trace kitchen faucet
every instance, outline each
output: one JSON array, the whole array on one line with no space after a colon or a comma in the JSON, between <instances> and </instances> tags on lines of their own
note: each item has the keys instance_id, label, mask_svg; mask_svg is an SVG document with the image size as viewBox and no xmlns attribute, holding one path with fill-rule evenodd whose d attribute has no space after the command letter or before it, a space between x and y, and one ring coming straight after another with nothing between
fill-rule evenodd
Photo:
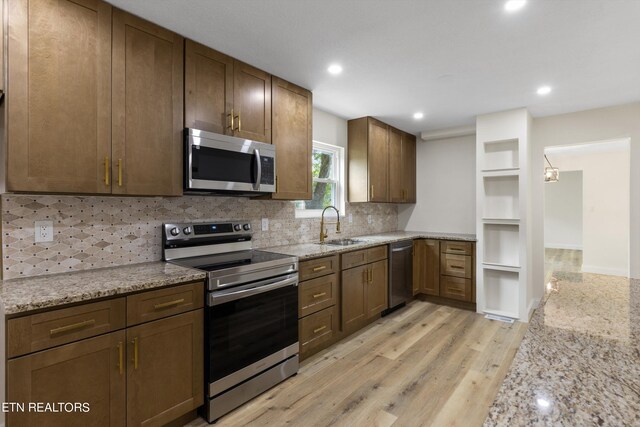
<instances>
[{"instance_id":1,"label":"kitchen faucet","mask_svg":"<svg viewBox=\"0 0 640 427\"><path fill-rule=\"evenodd\" d=\"M337 216L336 229L336 233L339 234L340 232L340 217L339 210L334 206L333 205L329 205L323 209L321 216L320 231L320 243L324 243L324 239L328 236L328 232L329 231L324 228L324 215L326 210L330 208L334 209L336 212Z\"/></svg>"}]
</instances>

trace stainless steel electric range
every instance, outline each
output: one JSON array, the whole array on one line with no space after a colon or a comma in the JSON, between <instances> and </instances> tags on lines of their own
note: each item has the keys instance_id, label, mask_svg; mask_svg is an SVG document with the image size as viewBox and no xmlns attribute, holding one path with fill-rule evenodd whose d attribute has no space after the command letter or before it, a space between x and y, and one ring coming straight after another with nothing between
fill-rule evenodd
<instances>
[{"instance_id":1,"label":"stainless steel electric range","mask_svg":"<svg viewBox=\"0 0 640 427\"><path fill-rule=\"evenodd\" d=\"M180 223L163 225L163 256L166 261L207 272L205 324L205 388L208 399L205 404L207 421L213 422L223 415L296 373L299 365L298 320L298 262L296 257L251 249L251 226L247 221L212 223Z\"/></svg>"}]
</instances>

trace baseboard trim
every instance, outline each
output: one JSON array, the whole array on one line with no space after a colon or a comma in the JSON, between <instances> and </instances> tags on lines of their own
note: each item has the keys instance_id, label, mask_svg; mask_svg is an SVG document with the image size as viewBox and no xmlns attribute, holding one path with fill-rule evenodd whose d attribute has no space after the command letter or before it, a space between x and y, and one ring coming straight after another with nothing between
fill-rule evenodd
<instances>
[{"instance_id":1,"label":"baseboard trim","mask_svg":"<svg viewBox=\"0 0 640 427\"><path fill-rule=\"evenodd\" d=\"M624 269L620 269L603 267L583 264L582 267L582 272L587 273L601 274L604 275L620 276L628 278L629 274L628 270Z\"/></svg>"},{"instance_id":2,"label":"baseboard trim","mask_svg":"<svg viewBox=\"0 0 640 427\"><path fill-rule=\"evenodd\" d=\"M541 300L539 298L535 298L531 300L528 309L528 314L527 318L529 322L531 318L535 309L537 309Z\"/></svg>"},{"instance_id":3,"label":"baseboard trim","mask_svg":"<svg viewBox=\"0 0 640 427\"><path fill-rule=\"evenodd\" d=\"M544 245L545 249L559 249L578 250L583 250L583 246L581 245L562 244L560 243L548 243Z\"/></svg>"}]
</instances>

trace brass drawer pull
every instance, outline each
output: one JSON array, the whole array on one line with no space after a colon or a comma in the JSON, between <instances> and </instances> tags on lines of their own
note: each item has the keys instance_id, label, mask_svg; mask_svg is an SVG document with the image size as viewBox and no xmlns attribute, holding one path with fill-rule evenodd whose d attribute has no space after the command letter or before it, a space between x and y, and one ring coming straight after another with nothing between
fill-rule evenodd
<instances>
[{"instance_id":1,"label":"brass drawer pull","mask_svg":"<svg viewBox=\"0 0 640 427\"><path fill-rule=\"evenodd\" d=\"M326 295L326 292L321 292L323 293L314 294L313 297L314 298L318 298Z\"/></svg>"},{"instance_id":2,"label":"brass drawer pull","mask_svg":"<svg viewBox=\"0 0 640 427\"><path fill-rule=\"evenodd\" d=\"M325 329L326 329L326 325L324 326L322 326L313 330L314 334L315 334Z\"/></svg>"},{"instance_id":3,"label":"brass drawer pull","mask_svg":"<svg viewBox=\"0 0 640 427\"><path fill-rule=\"evenodd\" d=\"M119 358L118 361L119 372L122 376L124 367L123 364L123 343L121 342L119 342L117 346Z\"/></svg>"},{"instance_id":4,"label":"brass drawer pull","mask_svg":"<svg viewBox=\"0 0 640 427\"><path fill-rule=\"evenodd\" d=\"M327 268L326 264L321 266L315 267L313 268L313 272L316 272L321 271Z\"/></svg>"},{"instance_id":5,"label":"brass drawer pull","mask_svg":"<svg viewBox=\"0 0 640 427\"><path fill-rule=\"evenodd\" d=\"M462 266L452 265L448 266L453 269L458 269L463 270L466 269Z\"/></svg>"},{"instance_id":6,"label":"brass drawer pull","mask_svg":"<svg viewBox=\"0 0 640 427\"><path fill-rule=\"evenodd\" d=\"M95 319L88 320L69 325L56 328L50 330L50 334L51 336L59 334L73 331L87 327L95 325Z\"/></svg>"},{"instance_id":7,"label":"brass drawer pull","mask_svg":"<svg viewBox=\"0 0 640 427\"><path fill-rule=\"evenodd\" d=\"M179 299L163 303L157 304L154 305L154 310L158 310L174 306L176 306L184 302L185 300L186 299L183 298Z\"/></svg>"},{"instance_id":8,"label":"brass drawer pull","mask_svg":"<svg viewBox=\"0 0 640 427\"><path fill-rule=\"evenodd\" d=\"M458 252L466 252L466 250L465 248L453 247L449 247L450 252L451 251Z\"/></svg>"}]
</instances>

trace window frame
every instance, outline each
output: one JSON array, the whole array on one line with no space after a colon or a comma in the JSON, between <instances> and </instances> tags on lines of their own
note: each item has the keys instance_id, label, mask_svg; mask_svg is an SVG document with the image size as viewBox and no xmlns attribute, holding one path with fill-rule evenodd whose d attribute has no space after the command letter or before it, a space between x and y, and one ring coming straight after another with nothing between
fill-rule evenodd
<instances>
[{"instance_id":1,"label":"window frame","mask_svg":"<svg viewBox=\"0 0 640 427\"><path fill-rule=\"evenodd\" d=\"M331 153L334 161L332 170L334 179L324 178L318 178L312 177L312 187L314 182L335 183L335 203L341 215L345 215L345 157L344 155L345 151L344 147L319 141L312 140L312 156L315 149ZM294 202L295 218L321 218L322 209L299 209L296 204L304 201L299 200ZM329 209L325 214L325 218L336 217L335 211Z\"/></svg>"}]
</instances>

